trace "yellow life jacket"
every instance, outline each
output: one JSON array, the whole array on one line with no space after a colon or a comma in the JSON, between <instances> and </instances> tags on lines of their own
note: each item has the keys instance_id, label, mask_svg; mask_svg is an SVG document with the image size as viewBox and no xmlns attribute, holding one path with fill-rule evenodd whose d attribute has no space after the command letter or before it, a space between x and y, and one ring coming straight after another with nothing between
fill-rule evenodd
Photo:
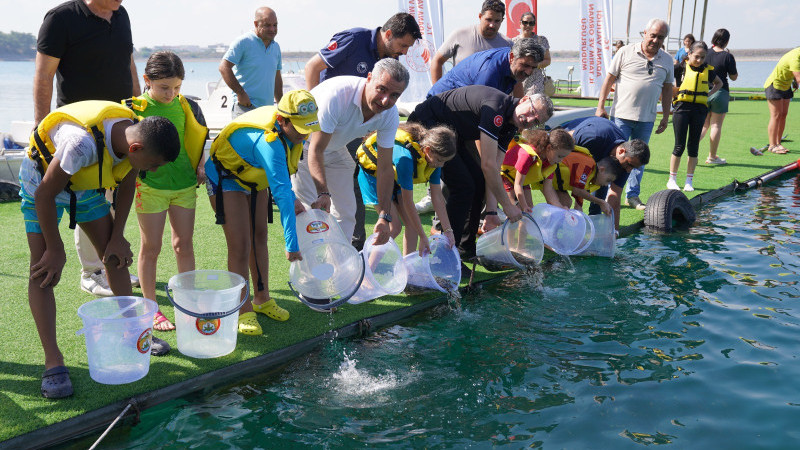
<instances>
[{"instance_id":1,"label":"yellow life jacket","mask_svg":"<svg viewBox=\"0 0 800 450\"><path fill-rule=\"evenodd\" d=\"M264 169L252 166L241 157L230 144L229 139L234 132L242 128L254 128L264 130L264 138L267 143L280 139L286 152L287 163L290 175L296 173L303 148L302 143L294 145L289 141L280 137L276 127L277 110L275 106L265 106L248 112L238 117L222 129L211 145L210 154L213 162L223 173L226 178L232 178L244 188L258 191L266 189L269 185ZM218 181L222 184L222 177Z\"/></svg>"},{"instance_id":2,"label":"yellow life jacket","mask_svg":"<svg viewBox=\"0 0 800 450\"><path fill-rule=\"evenodd\" d=\"M507 150L511 150L514 146L518 145L528 153L532 157L534 161L524 179L523 185L528 185L533 189L542 190L543 181L555 171L557 165L550 165L542 169L543 160L530 145L521 141L511 140ZM500 172L503 177L513 184L517 174L517 171L513 164L502 164Z\"/></svg>"},{"instance_id":3,"label":"yellow life jacket","mask_svg":"<svg viewBox=\"0 0 800 450\"><path fill-rule=\"evenodd\" d=\"M30 146L27 153L30 158L36 162L41 173L45 173L51 161L56 150L50 136L50 131L64 121L70 121L78 124L88 133L94 137L98 156L98 163L82 168L71 177L67 188L73 191L110 188L116 186L128 173L132 169L127 157L115 166L111 154L112 149L106 148L105 139L106 131L102 122L109 119L124 118L137 122L137 116L129 109L117 103L107 101L91 100L73 103L60 107L46 116L33 132L30 141Z\"/></svg>"},{"instance_id":4,"label":"yellow life jacket","mask_svg":"<svg viewBox=\"0 0 800 450\"><path fill-rule=\"evenodd\" d=\"M702 104L707 106L708 93L710 89L709 85L713 80L709 79L710 72L714 67L705 63L703 68L698 71L687 64L684 73L684 78L680 85L676 99L673 103L682 102Z\"/></svg>"},{"instance_id":5,"label":"yellow life jacket","mask_svg":"<svg viewBox=\"0 0 800 450\"><path fill-rule=\"evenodd\" d=\"M202 157L206 139L208 138L208 128L200 123L197 119L188 100L184 96L179 94L178 98L185 116L184 135L183 144L193 168L197 168ZM122 103L140 115L146 110L149 105L147 101L144 97L134 97L122 101Z\"/></svg>"},{"instance_id":6,"label":"yellow life jacket","mask_svg":"<svg viewBox=\"0 0 800 450\"><path fill-rule=\"evenodd\" d=\"M417 142L413 141L412 136L404 130L398 128L395 138L395 143L400 145L409 150L414 160L412 183L415 184L425 183L429 181L430 177L437 168L428 166L427 162ZM377 168L377 135L373 132L359 148L356 153L357 162L364 171L370 175L375 176ZM395 167L395 181L397 181L397 173Z\"/></svg>"},{"instance_id":7,"label":"yellow life jacket","mask_svg":"<svg viewBox=\"0 0 800 450\"><path fill-rule=\"evenodd\" d=\"M573 186L569 184L572 177L572 172L573 167L566 161L569 156L558 164L558 171L555 172L553 183L554 188L559 191L570 192ZM601 186L592 183L596 180L597 167L595 162L591 172L588 174L584 190L590 192L597 191ZM594 160L589 150L583 147L575 145L572 153L578 153L585 163L586 157L594 163Z\"/></svg>"}]
</instances>

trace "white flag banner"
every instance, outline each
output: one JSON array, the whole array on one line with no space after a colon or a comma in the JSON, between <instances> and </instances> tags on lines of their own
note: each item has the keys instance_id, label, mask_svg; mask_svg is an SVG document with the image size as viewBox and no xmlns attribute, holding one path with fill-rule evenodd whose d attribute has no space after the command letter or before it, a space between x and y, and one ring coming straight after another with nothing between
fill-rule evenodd
<instances>
[{"instance_id":1,"label":"white flag banner","mask_svg":"<svg viewBox=\"0 0 800 450\"><path fill-rule=\"evenodd\" d=\"M430 79L430 65L437 48L442 45L444 39L443 34L443 15L442 0L399 0L399 11L408 13L416 18L422 35L409 50L407 54L399 56L399 60L410 72L410 83L399 100L405 102L416 102L424 100L427 93L432 85Z\"/></svg>"},{"instance_id":2,"label":"white flag banner","mask_svg":"<svg viewBox=\"0 0 800 450\"><path fill-rule=\"evenodd\" d=\"M581 0L581 6L579 26L580 33L579 42L579 50L581 74L581 96L586 97L598 97L606 74L606 70L610 65L612 54L611 50L612 16L612 0Z\"/></svg>"}]
</instances>

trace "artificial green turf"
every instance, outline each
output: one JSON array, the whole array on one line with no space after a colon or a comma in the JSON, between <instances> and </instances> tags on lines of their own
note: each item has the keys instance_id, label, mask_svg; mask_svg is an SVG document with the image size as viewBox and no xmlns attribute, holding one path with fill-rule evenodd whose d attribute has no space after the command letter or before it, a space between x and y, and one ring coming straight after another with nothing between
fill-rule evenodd
<instances>
[{"instance_id":1,"label":"artificial green turf","mask_svg":"<svg viewBox=\"0 0 800 450\"><path fill-rule=\"evenodd\" d=\"M72 243L72 232L62 223L61 232L67 251L67 262L61 282L55 290L58 312L58 339L73 381L75 396L53 402L39 396L40 377L43 370L43 353L27 303L27 280L29 253L18 203L0 204L0 227L5 231L0 237L0 280L3 290L0 313L7 320L0 333L0 340L9 344L0 356L0 441L28 432L139 394L150 391L299 342L361 319L432 298L435 294L419 297L393 296L360 305L345 305L332 315L313 312L291 296L286 284L289 266L284 257L282 231L278 220L270 226L270 266L269 277L272 295L291 313L290 321L279 323L258 315L266 335L259 337L240 336L236 350L227 357L200 360L186 357L176 350L175 333L156 333L174 347L169 356L152 359L150 372L144 379L127 385L113 386L102 385L90 380L83 337L74 335L82 326L76 312L81 304L94 298L79 289L79 267ZM707 154L707 140L701 143L700 164L695 176L695 195L727 185L734 179L743 181L793 161L800 155L800 145L789 142L785 145L794 152L787 155L767 154L761 157L751 156L749 146L763 146L766 142L767 102L732 102L724 125L720 156L729 160L726 166L709 166L702 164ZM196 269L226 269L226 247L221 227L215 225L205 190L200 188L195 233ZM671 126L662 134L653 136L650 143L652 156L643 180L642 200L665 187L670 153L674 143ZM174 317L173 310L163 293L163 286L176 271L175 259L170 246L169 234L165 233L162 252L158 265L158 302L167 317ZM786 132L791 137L800 137L800 107L794 101L790 108ZM126 231L134 252L138 254L139 236L135 214L131 214ZM633 224L642 219L642 212L623 206L621 217L622 226ZM596 100L557 100L561 104L595 106ZM476 281L498 276L478 269ZM370 210L367 220L369 230L377 217ZM686 163L684 155L678 183L682 184ZM417 199L424 195L424 189L416 189ZM425 215L422 223L430 225L430 215Z\"/></svg>"}]
</instances>

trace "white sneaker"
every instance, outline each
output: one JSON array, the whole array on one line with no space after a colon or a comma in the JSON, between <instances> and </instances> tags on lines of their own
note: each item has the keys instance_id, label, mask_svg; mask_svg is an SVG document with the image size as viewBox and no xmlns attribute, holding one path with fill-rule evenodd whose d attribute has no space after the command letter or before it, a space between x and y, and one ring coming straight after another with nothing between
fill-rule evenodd
<instances>
[{"instance_id":1,"label":"white sneaker","mask_svg":"<svg viewBox=\"0 0 800 450\"><path fill-rule=\"evenodd\" d=\"M130 274L130 279L132 288L133 287L140 287L140 281L138 277L136 275Z\"/></svg>"},{"instance_id":2,"label":"white sneaker","mask_svg":"<svg viewBox=\"0 0 800 450\"><path fill-rule=\"evenodd\" d=\"M82 275L80 285L82 290L94 295L104 297L114 295L109 286L104 272L102 270L87 275Z\"/></svg>"},{"instance_id":3,"label":"white sneaker","mask_svg":"<svg viewBox=\"0 0 800 450\"><path fill-rule=\"evenodd\" d=\"M430 195L427 195L414 205L416 209L419 214L429 213L433 211L433 206Z\"/></svg>"},{"instance_id":4,"label":"white sneaker","mask_svg":"<svg viewBox=\"0 0 800 450\"><path fill-rule=\"evenodd\" d=\"M683 190L687 192L692 192L695 190L692 185L693 184L686 183L683 189Z\"/></svg>"},{"instance_id":5,"label":"white sneaker","mask_svg":"<svg viewBox=\"0 0 800 450\"><path fill-rule=\"evenodd\" d=\"M674 190L680 190L680 188L676 181L676 180L670 178L667 183L666 185L667 189Z\"/></svg>"}]
</instances>

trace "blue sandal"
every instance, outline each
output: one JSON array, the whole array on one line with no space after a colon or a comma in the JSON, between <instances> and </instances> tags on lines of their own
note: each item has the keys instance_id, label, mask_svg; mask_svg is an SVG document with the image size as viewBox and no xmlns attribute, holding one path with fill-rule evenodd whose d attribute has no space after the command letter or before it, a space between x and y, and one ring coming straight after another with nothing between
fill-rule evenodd
<instances>
[{"instance_id":1,"label":"blue sandal","mask_svg":"<svg viewBox=\"0 0 800 450\"><path fill-rule=\"evenodd\" d=\"M44 398L57 399L67 397L73 395L73 389L68 370L65 366L59 366L45 370L42 376L41 393Z\"/></svg>"}]
</instances>

